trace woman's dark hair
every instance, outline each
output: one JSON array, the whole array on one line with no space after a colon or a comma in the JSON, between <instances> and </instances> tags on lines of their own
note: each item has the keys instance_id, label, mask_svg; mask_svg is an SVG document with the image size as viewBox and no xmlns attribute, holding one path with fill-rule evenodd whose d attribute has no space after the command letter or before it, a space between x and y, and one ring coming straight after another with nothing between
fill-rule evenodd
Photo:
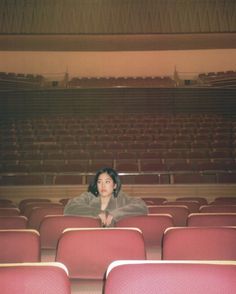
<instances>
[{"instance_id":1,"label":"woman's dark hair","mask_svg":"<svg viewBox=\"0 0 236 294\"><path fill-rule=\"evenodd\" d=\"M117 172L113 169L108 167L104 167L97 171L95 176L91 182L88 188L88 192L90 192L96 196L97 198L99 191L98 193L97 184L98 179L101 174L106 173L111 177L113 181L116 185L116 187L113 192L114 197L118 197L117 196L121 188L121 181L119 176Z\"/></svg>"}]
</instances>

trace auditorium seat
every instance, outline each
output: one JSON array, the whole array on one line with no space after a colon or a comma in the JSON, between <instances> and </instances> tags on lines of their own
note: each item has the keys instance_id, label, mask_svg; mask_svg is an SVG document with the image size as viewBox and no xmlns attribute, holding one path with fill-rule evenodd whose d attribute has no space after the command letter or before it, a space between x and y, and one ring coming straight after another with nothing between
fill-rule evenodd
<instances>
[{"instance_id":1,"label":"auditorium seat","mask_svg":"<svg viewBox=\"0 0 236 294\"><path fill-rule=\"evenodd\" d=\"M149 206L154 205L160 205L165 201L168 199L161 197L142 197L143 201Z\"/></svg>"},{"instance_id":2,"label":"auditorium seat","mask_svg":"<svg viewBox=\"0 0 236 294\"><path fill-rule=\"evenodd\" d=\"M187 206L190 213L199 212L199 210L200 206L201 206L199 202L194 200L177 200L175 201L165 201L161 204L164 205L180 205Z\"/></svg>"},{"instance_id":3,"label":"auditorium seat","mask_svg":"<svg viewBox=\"0 0 236 294\"><path fill-rule=\"evenodd\" d=\"M199 212L204 213L223 213L227 212L232 213L236 212L236 205L231 204L220 204L212 205L208 204L210 205L204 205L200 207Z\"/></svg>"},{"instance_id":4,"label":"auditorium seat","mask_svg":"<svg viewBox=\"0 0 236 294\"><path fill-rule=\"evenodd\" d=\"M149 215L150 214L170 214L173 218L174 227L175 226L186 226L187 218L190 212L187 206L179 205L151 205L153 206L148 206Z\"/></svg>"},{"instance_id":5,"label":"auditorium seat","mask_svg":"<svg viewBox=\"0 0 236 294\"><path fill-rule=\"evenodd\" d=\"M0 230L0 263L5 263L28 262L40 262L40 237L38 232L34 230L22 229L14 229L16 230L10 229L12 230Z\"/></svg>"},{"instance_id":6,"label":"auditorium seat","mask_svg":"<svg viewBox=\"0 0 236 294\"><path fill-rule=\"evenodd\" d=\"M58 204L58 205L53 204L48 206L42 207L36 207L32 208L31 212L28 217L28 228L30 229L34 229L39 231L39 229L41 222L44 218L45 216L52 215L63 215L64 210L64 206L62 204Z\"/></svg>"},{"instance_id":7,"label":"auditorium seat","mask_svg":"<svg viewBox=\"0 0 236 294\"><path fill-rule=\"evenodd\" d=\"M120 173L125 172L137 172L139 171L139 167L138 163L136 159L117 159L115 162L115 167Z\"/></svg>"},{"instance_id":8,"label":"auditorium seat","mask_svg":"<svg viewBox=\"0 0 236 294\"><path fill-rule=\"evenodd\" d=\"M195 196L188 196L184 197L178 197L177 196L176 201L197 201L201 206L203 205L207 205L208 203L207 199L205 197Z\"/></svg>"},{"instance_id":9,"label":"auditorium seat","mask_svg":"<svg viewBox=\"0 0 236 294\"><path fill-rule=\"evenodd\" d=\"M234 213L193 213L188 216L187 222L187 226L193 227L196 226L236 226L236 212Z\"/></svg>"},{"instance_id":10,"label":"auditorium seat","mask_svg":"<svg viewBox=\"0 0 236 294\"><path fill-rule=\"evenodd\" d=\"M37 208L41 207L45 207L49 208L54 207L63 207L62 203L56 202L58 203L54 202L41 202L35 201L37 202L30 202L25 205L24 210L21 211L21 214L27 217L28 218L29 218L33 209L37 207Z\"/></svg>"},{"instance_id":11,"label":"auditorium seat","mask_svg":"<svg viewBox=\"0 0 236 294\"><path fill-rule=\"evenodd\" d=\"M56 250L57 244L60 237L63 231L68 228L93 228L101 226L100 220L96 218L93 218L77 216L54 215L52 216L48 216L44 217L41 223L39 228L41 244L42 261L50 261L55 260Z\"/></svg>"},{"instance_id":12,"label":"auditorium seat","mask_svg":"<svg viewBox=\"0 0 236 294\"><path fill-rule=\"evenodd\" d=\"M8 186L28 185L43 185L44 183L44 176L39 174L40 175L29 175L31 174L25 175L20 175L22 174L16 175L10 174L8 175L2 175L1 178L1 185Z\"/></svg>"},{"instance_id":13,"label":"auditorium seat","mask_svg":"<svg viewBox=\"0 0 236 294\"><path fill-rule=\"evenodd\" d=\"M171 159L169 158L165 160L166 166L167 164L167 169L170 171L191 171L195 169L195 166L194 166L185 159Z\"/></svg>"},{"instance_id":14,"label":"auditorium seat","mask_svg":"<svg viewBox=\"0 0 236 294\"><path fill-rule=\"evenodd\" d=\"M72 291L79 291L88 293L102 293L103 283L107 267L112 261L117 260L138 259L142 260L146 259L146 254L144 240L142 234L138 229L110 228L98 228L96 229L66 229L59 240L56 256L56 261L61 262L68 268L69 274L72 284Z\"/></svg>"},{"instance_id":15,"label":"auditorium seat","mask_svg":"<svg viewBox=\"0 0 236 294\"><path fill-rule=\"evenodd\" d=\"M143 234L145 245L148 260L149 259L161 259L161 251L162 239L164 232L166 228L174 226L172 216L168 214L154 214L150 215L134 216L124 218L120 220L116 223L116 227L131 227L140 229Z\"/></svg>"},{"instance_id":16,"label":"auditorium seat","mask_svg":"<svg viewBox=\"0 0 236 294\"><path fill-rule=\"evenodd\" d=\"M218 204L223 205L221 204L226 204L230 205L231 204L235 204L236 206L236 196L234 197L226 197L222 196L220 197L216 197L214 200L214 204ZM211 204L213 204L212 202Z\"/></svg>"},{"instance_id":17,"label":"auditorium seat","mask_svg":"<svg viewBox=\"0 0 236 294\"><path fill-rule=\"evenodd\" d=\"M155 184L153 185L160 184L160 180L162 181L163 178L161 174L161 176L152 174L143 174L123 175L121 173L120 177L123 184L137 184L144 185L142 184L150 185ZM169 182L169 177L168 180Z\"/></svg>"},{"instance_id":18,"label":"auditorium seat","mask_svg":"<svg viewBox=\"0 0 236 294\"><path fill-rule=\"evenodd\" d=\"M165 231L163 239L162 259L165 260L236 260L236 227L221 227L194 227L170 228Z\"/></svg>"},{"instance_id":19,"label":"auditorium seat","mask_svg":"<svg viewBox=\"0 0 236 294\"><path fill-rule=\"evenodd\" d=\"M135 159L137 160L138 158L138 154L137 150L131 148L131 144L128 142L124 142L124 148L126 148L122 150L118 150L116 155L116 159L121 160L119 159L123 160L124 158L124 160Z\"/></svg>"},{"instance_id":20,"label":"auditorium seat","mask_svg":"<svg viewBox=\"0 0 236 294\"><path fill-rule=\"evenodd\" d=\"M26 205L31 202L51 202L51 200L46 198L40 198L34 197L36 198L26 198L22 199L19 203L19 208L21 212L23 212L25 208Z\"/></svg>"},{"instance_id":21,"label":"auditorium seat","mask_svg":"<svg viewBox=\"0 0 236 294\"><path fill-rule=\"evenodd\" d=\"M112 159L94 159L90 160L88 167L88 172L91 172L95 173L95 172L103 167L109 167L113 168L114 164Z\"/></svg>"},{"instance_id":22,"label":"auditorium seat","mask_svg":"<svg viewBox=\"0 0 236 294\"><path fill-rule=\"evenodd\" d=\"M231 172L233 173L228 172L230 173L220 173L218 176L218 182L222 184L224 183L227 184L231 184L229 183L235 184L236 182L236 172Z\"/></svg>"},{"instance_id":23,"label":"auditorium seat","mask_svg":"<svg viewBox=\"0 0 236 294\"><path fill-rule=\"evenodd\" d=\"M7 229L27 229L27 226L28 220L25 216L17 215L15 216L0 216L0 230Z\"/></svg>"},{"instance_id":24,"label":"auditorium seat","mask_svg":"<svg viewBox=\"0 0 236 294\"><path fill-rule=\"evenodd\" d=\"M117 152L114 150L106 150L102 149L104 150L94 150L91 154L90 158L92 158L92 160L103 160L101 159L109 160L107 159L114 160L117 156L116 157Z\"/></svg>"},{"instance_id":25,"label":"auditorium seat","mask_svg":"<svg viewBox=\"0 0 236 294\"><path fill-rule=\"evenodd\" d=\"M173 183L176 184L215 184L216 182L216 177L215 173L210 174L194 173L188 172L190 173L177 173L173 174Z\"/></svg>"},{"instance_id":26,"label":"auditorium seat","mask_svg":"<svg viewBox=\"0 0 236 294\"><path fill-rule=\"evenodd\" d=\"M166 171L168 170L166 164L165 164L159 161L161 160L157 158L158 159L152 158L154 159L142 159L140 162L140 171L143 172L153 172Z\"/></svg>"},{"instance_id":27,"label":"auditorium seat","mask_svg":"<svg viewBox=\"0 0 236 294\"><path fill-rule=\"evenodd\" d=\"M0 216L15 216L20 215L20 211L19 208L13 207L0 207Z\"/></svg>"},{"instance_id":28,"label":"auditorium seat","mask_svg":"<svg viewBox=\"0 0 236 294\"><path fill-rule=\"evenodd\" d=\"M2 294L43 294L41 293L50 294L71 294L71 288L66 267L62 264L54 262L49 263L29 262L27 263L0 264L0 288Z\"/></svg>"},{"instance_id":29,"label":"auditorium seat","mask_svg":"<svg viewBox=\"0 0 236 294\"><path fill-rule=\"evenodd\" d=\"M66 174L62 175L58 174L59 175L55 175L54 178L53 183L56 185L79 185L83 184L83 177L82 175Z\"/></svg>"},{"instance_id":30,"label":"auditorium seat","mask_svg":"<svg viewBox=\"0 0 236 294\"><path fill-rule=\"evenodd\" d=\"M79 172L77 173L87 172L88 170L88 160L84 159L72 159L68 160L63 169L63 172Z\"/></svg>"},{"instance_id":31,"label":"auditorium seat","mask_svg":"<svg viewBox=\"0 0 236 294\"><path fill-rule=\"evenodd\" d=\"M3 207L13 207L16 205L11 201L13 200L1 198L0 201L0 208Z\"/></svg>"},{"instance_id":32,"label":"auditorium seat","mask_svg":"<svg viewBox=\"0 0 236 294\"><path fill-rule=\"evenodd\" d=\"M204 261L200 262L192 261L174 261L114 261L109 266L106 275L106 280L104 294L117 294L130 293L141 294L145 293L150 294L190 294L197 294L201 293L216 294L226 293L229 294L234 294L236 291L235 274L236 276L236 263L233 261L226 262L212 261Z\"/></svg>"},{"instance_id":33,"label":"auditorium seat","mask_svg":"<svg viewBox=\"0 0 236 294\"><path fill-rule=\"evenodd\" d=\"M43 160L40 171L43 172L47 172L58 173L62 172L66 170L66 165L65 160L61 159L55 160L57 159L45 159L47 160Z\"/></svg>"}]
</instances>

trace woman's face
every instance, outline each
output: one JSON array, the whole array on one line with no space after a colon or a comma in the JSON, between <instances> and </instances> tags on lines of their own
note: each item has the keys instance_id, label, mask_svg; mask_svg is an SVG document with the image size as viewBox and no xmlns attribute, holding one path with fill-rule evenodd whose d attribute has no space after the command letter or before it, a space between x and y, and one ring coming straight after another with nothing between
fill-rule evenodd
<instances>
[{"instance_id":1,"label":"woman's face","mask_svg":"<svg viewBox=\"0 0 236 294\"><path fill-rule=\"evenodd\" d=\"M99 175L97 182L97 186L99 194L102 197L108 197L112 196L113 191L116 187L116 185L111 177L106 173L103 173Z\"/></svg>"}]
</instances>

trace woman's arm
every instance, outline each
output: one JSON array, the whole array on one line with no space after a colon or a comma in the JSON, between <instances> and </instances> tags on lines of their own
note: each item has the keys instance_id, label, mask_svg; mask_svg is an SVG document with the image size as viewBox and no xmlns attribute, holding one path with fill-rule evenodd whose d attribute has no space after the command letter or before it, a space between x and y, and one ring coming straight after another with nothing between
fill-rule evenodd
<instances>
[{"instance_id":1,"label":"woman's arm","mask_svg":"<svg viewBox=\"0 0 236 294\"><path fill-rule=\"evenodd\" d=\"M100 207L99 200L94 196L89 194L91 194L92 193L85 192L79 196L72 199L67 203L64 209L64 215L76 215L92 217L98 217L99 214L101 210L100 211Z\"/></svg>"},{"instance_id":2,"label":"woman's arm","mask_svg":"<svg viewBox=\"0 0 236 294\"><path fill-rule=\"evenodd\" d=\"M122 196L122 199L114 199L118 201L117 202L116 208L108 212L113 216L114 221L116 222L124 217L135 215L143 215L148 213L148 211L147 207L145 203L142 199L134 197Z\"/></svg>"}]
</instances>

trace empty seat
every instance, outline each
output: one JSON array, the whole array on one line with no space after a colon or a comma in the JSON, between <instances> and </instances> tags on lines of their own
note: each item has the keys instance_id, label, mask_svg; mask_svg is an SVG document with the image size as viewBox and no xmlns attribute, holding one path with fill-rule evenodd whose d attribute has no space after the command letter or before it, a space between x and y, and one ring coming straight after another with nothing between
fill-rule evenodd
<instances>
[{"instance_id":1,"label":"empty seat","mask_svg":"<svg viewBox=\"0 0 236 294\"><path fill-rule=\"evenodd\" d=\"M43 185L44 183L44 176L42 175L20 175L22 174L17 175L13 175L9 174L10 175L3 175L1 178L1 184L4 185Z\"/></svg>"},{"instance_id":2,"label":"empty seat","mask_svg":"<svg viewBox=\"0 0 236 294\"><path fill-rule=\"evenodd\" d=\"M143 201L149 206L154 205L161 205L164 201L168 200L166 198L158 197L142 197Z\"/></svg>"},{"instance_id":3,"label":"empty seat","mask_svg":"<svg viewBox=\"0 0 236 294\"><path fill-rule=\"evenodd\" d=\"M221 204L214 205L215 204L211 205L204 205L200 207L199 212L204 213L214 213L218 212L219 213L223 213L227 212L232 213L236 212L236 205L224 204L219 205Z\"/></svg>"},{"instance_id":4,"label":"empty seat","mask_svg":"<svg viewBox=\"0 0 236 294\"><path fill-rule=\"evenodd\" d=\"M67 174L63 175L56 175L54 179L54 184L59 185L79 185L83 184L83 176L81 175L74 175Z\"/></svg>"},{"instance_id":5,"label":"empty seat","mask_svg":"<svg viewBox=\"0 0 236 294\"><path fill-rule=\"evenodd\" d=\"M190 201L188 200L193 201L197 201L200 205L204 205L208 204L207 199L203 197L195 196L190 197L186 196L188 197L180 197L176 198L176 201L187 201L185 200Z\"/></svg>"},{"instance_id":6,"label":"empty seat","mask_svg":"<svg viewBox=\"0 0 236 294\"><path fill-rule=\"evenodd\" d=\"M216 183L216 176L214 173L210 174L194 173L190 173L179 173L173 174L173 180L174 184L207 184L212 183L210 184Z\"/></svg>"},{"instance_id":7,"label":"empty seat","mask_svg":"<svg viewBox=\"0 0 236 294\"><path fill-rule=\"evenodd\" d=\"M162 163L159 159L151 158L153 159L142 159L140 163L140 171L143 172L152 172L167 171L168 169L166 165L167 164Z\"/></svg>"},{"instance_id":8,"label":"empty seat","mask_svg":"<svg viewBox=\"0 0 236 294\"><path fill-rule=\"evenodd\" d=\"M218 182L221 183L236 183L236 172L231 172L233 173L220 173L218 176Z\"/></svg>"},{"instance_id":9,"label":"empty seat","mask_svg":"<svg viewBox=\"0 0 236 294\"><path fill-rule=\"evenodd\" d=\"M14 202L13 204L12 200L8 199L0 199L0 207L14 207Z\"/></svg>"},{"instance_id":10,"label":"empty seat","mask_svg":"<svg viewBox=\"0 0 236 294\"><path fill-rule=\"evenodd\" d=\"M235 204L236 206L236 197L224 197L223 196L215 198L214 203L215 204L230 204L228 205Z\"/></svg>"},{"instance_id":11,"label":"empty seat","mask_svg":"<svg viewBox=\"0 0 236 294\"><path fill-rule=\"evenodd\" d=\"M70 228L93 228L101 226L100 219L94 218L75 216L56 215L52 216L48 216L44 217L40 225L40 230L39 228L41 243L42 261L48 261L55 260L55 253L58 241L61 235L65 229Z\"/></svg>"},{"instance_id":12,"label":"empty seat","mask_svg":"<svg viewBox=\"0 0 236 294\"><path fill-rule=\"evenodd\" d=\"M188 293L195 294L203 293L214 294L219 294L223 293L232 294L236 293L236 284L235 280L236 270L236 262L230 262L204 261L200 263L192 261L188 262L145 261L115 261L108 267L104 294L113 294L130 293L141 294L145 293L152 294L190 294Z\"/></svg>"},{"instance_id":13,"label":"empty seat","mask_svg":"<svg viewBox=\"0 0 236 294\"><path fill-rule=\"evenodd\" d=\"M167 260L236 260L236 227L184 227L180 228L170 228L165 231L163 239L162 259Z\"/></svg>"},{"instance_id":14,"label":"empty seat","mask_svg":"<svg viewBox=\"0 0 236 294\"><path fill-rule=\"evenodd\" d=\"M158 174L154 175L154 174L134 174L132 175L120 175L123 184L146 184L150 185L155 184L159 184L160 179Z\"/></svg>"},{"instance_id":15,"label":"empty seat","mask_svg":"<svg viewBox=\"0 0 236 294\"><path fill-rule=\"evenodd\" d=\"M236 226L236 213L193 213L188 216L187 222L187 226L192 226L190 227L197 226Z\"/></svg>"},{"instance_id":16,"label":"empty seat","mask_svg":"<svg viewBox=\"0 0 236 294\"><path fill-rule=\"evenodd\" d=\"M22 213L24 209L27 204L31 202L51 202L51 200L50 199L42 198L24 198L26 199L22 199L19 203L19 208L21 211Z\"/></svg>"},{"instance_id":17,"label":"empty seat","mask_svg":"<svg viewBox=\"0 0 236 294\"><path fill-rule=\"evenodd\" d=\"M64 166L63 171L64 172L87 172L88 168L88 160L84 159L75 159L71 160L68 160L66 165Z\"/></svg>"},{"instance_id":18,"label":"empty seat","mask_svg":"<svg viewBox=\"0 0 236 294\"><path fill-rule=\"evenodd\" d=\"M88 167L88 171L91 172L95 172L103 167L109 167L113 168L113 160L111 159L94 159L90 161Z\"/></svg>"},{"instance_id":19,"label":"empty seat","mask_svg":"<svg viewBox=\"0 0 236 294\"><path fill-rule=\"evenodd\" d=\"M173 218L174 227L175 226L186 226L187 218L190 212L187 206L179 205L151 205L153 206L148 206L148 210L149 214L170 214Z\"/></svg>"},{"instance_id":20,"label":"empty seat","mask_svg":"<svg viewBox=\"0 0 236 294\"><path fill-rule=\"evenodd\" d=\"M160 259L161 255L161 249L162 239L165 229L173 226L173 219L171 215L165 214L154 214L152 215L133 216L124 218L117 222L116 227L134 227L139 229L142 231L143 235L148 259Z\"/></svg>"},{"instance_id":21,"label":"empty seat","mask_svg":"<svg viewBox=\"0 0 236 294\"><path fill-rule=\"evenodd\" d=\"M32 202L27 204L26 204L23 211L22 210L21 214L27 216L25 217L29 218L31 214L33 209L35 208L44 207L50 208L51 207L63 207L62 203L45 202Z\"/></svg>"},{"instance_id":22,"label":"empty seat","mask_svg":"<svg viewBox=\"0 0 236 294\"><path fill-rule=\"evenodd\" d=\"M190 213L199 212L200 204L198 201L190 200L180 200L176 201L167 201L163 202L163 205L180 205L187 206L189 210Z\"/></svg>"},{"instance_id":23,"label":"empty seat","mask_svg":"<svg viewBox=\"0 0 236 294\"><path fill-rule=\"evenodd\" d=\"M8 207L10 208L6 207L8 208L4 207L5 208L0 207L0 216L15 216L20 215L20 210L18 208L14 207Z\"/></svg>"},{"instance_id":24,"label":"empty seat","mask_svg":"<svg viewBox=\"0 0 236 294\"><path fill-rule=\"evenodd\" d=\"M28 220L25 216L16 215L18 216L0 216L0 230L5 229L25 229L27 228L27 224Z\"/></svg>"},{"instance_id":25,"label":"empty seat","mask_svg":"<svg viewBox=\"0 0 236 294\"><path fill-rule=\"evenodd\" d=\"M69 272L69 276L72 281L73 290L77 290L85 287L89 293L93 293L90 287L94 287L98 293L102 291L104 276L108 265L114 260L127 259L138 259L142 260L146 258L145 246L142 234L139 230L135 229L113 228L98 228L96 229L68 229L64 231L58 243L56 256L56 260L65 264Z\"/></svg>"},{"instance_id":26,"label":"empty seat","mask_svg":"<svg viewBox=\"0 0 236 294\"><path fill-rule=\"evenodd\" d=\"M28 228L32 229L39 230L40 224L44 217L50 215L63 215L64 210L64 206L62 205L55 205L57 206L51 205L53 206L40 207L36 207L32 209L30 215L29 213L28 222Z\"/></svg>"},{"instance_id":27,"label":"empty seat","mask_svg":"<svg viewBox=\"0 0 236 294\"><path fill-rule=\"evenodd\" d=\"M40 261L40 240L39 233L34 230L0 230L0 263L5 263L28 262L36 262Z\"/></svg>"},{"instance_id":28,"label":"empty seat","mask_svg":"<svg viewBox=\"0 0 236 294\"><path fill-rule=\"evenodd\" d=\"M117 159L115 163L115 165L116 169L120 172L138 172L139 170L139 168L138 163L136 159Z\"/></svg>"},{"instance_id":29,"label":"empty seat","mask_svg":"<svg viewBox=\"0 0 236 294\"><path fill-rule=\"evenodd\" d=\"M0 285L1 293L8 294L43 294L41 293L54 294L56 293L61 294L70 294L71 290L70 283L67 270L65 266L59 263L54 262L48 263L41 263L36 262L32 263L28 263L0 264Z\"/></svg>"}]
</instances>

